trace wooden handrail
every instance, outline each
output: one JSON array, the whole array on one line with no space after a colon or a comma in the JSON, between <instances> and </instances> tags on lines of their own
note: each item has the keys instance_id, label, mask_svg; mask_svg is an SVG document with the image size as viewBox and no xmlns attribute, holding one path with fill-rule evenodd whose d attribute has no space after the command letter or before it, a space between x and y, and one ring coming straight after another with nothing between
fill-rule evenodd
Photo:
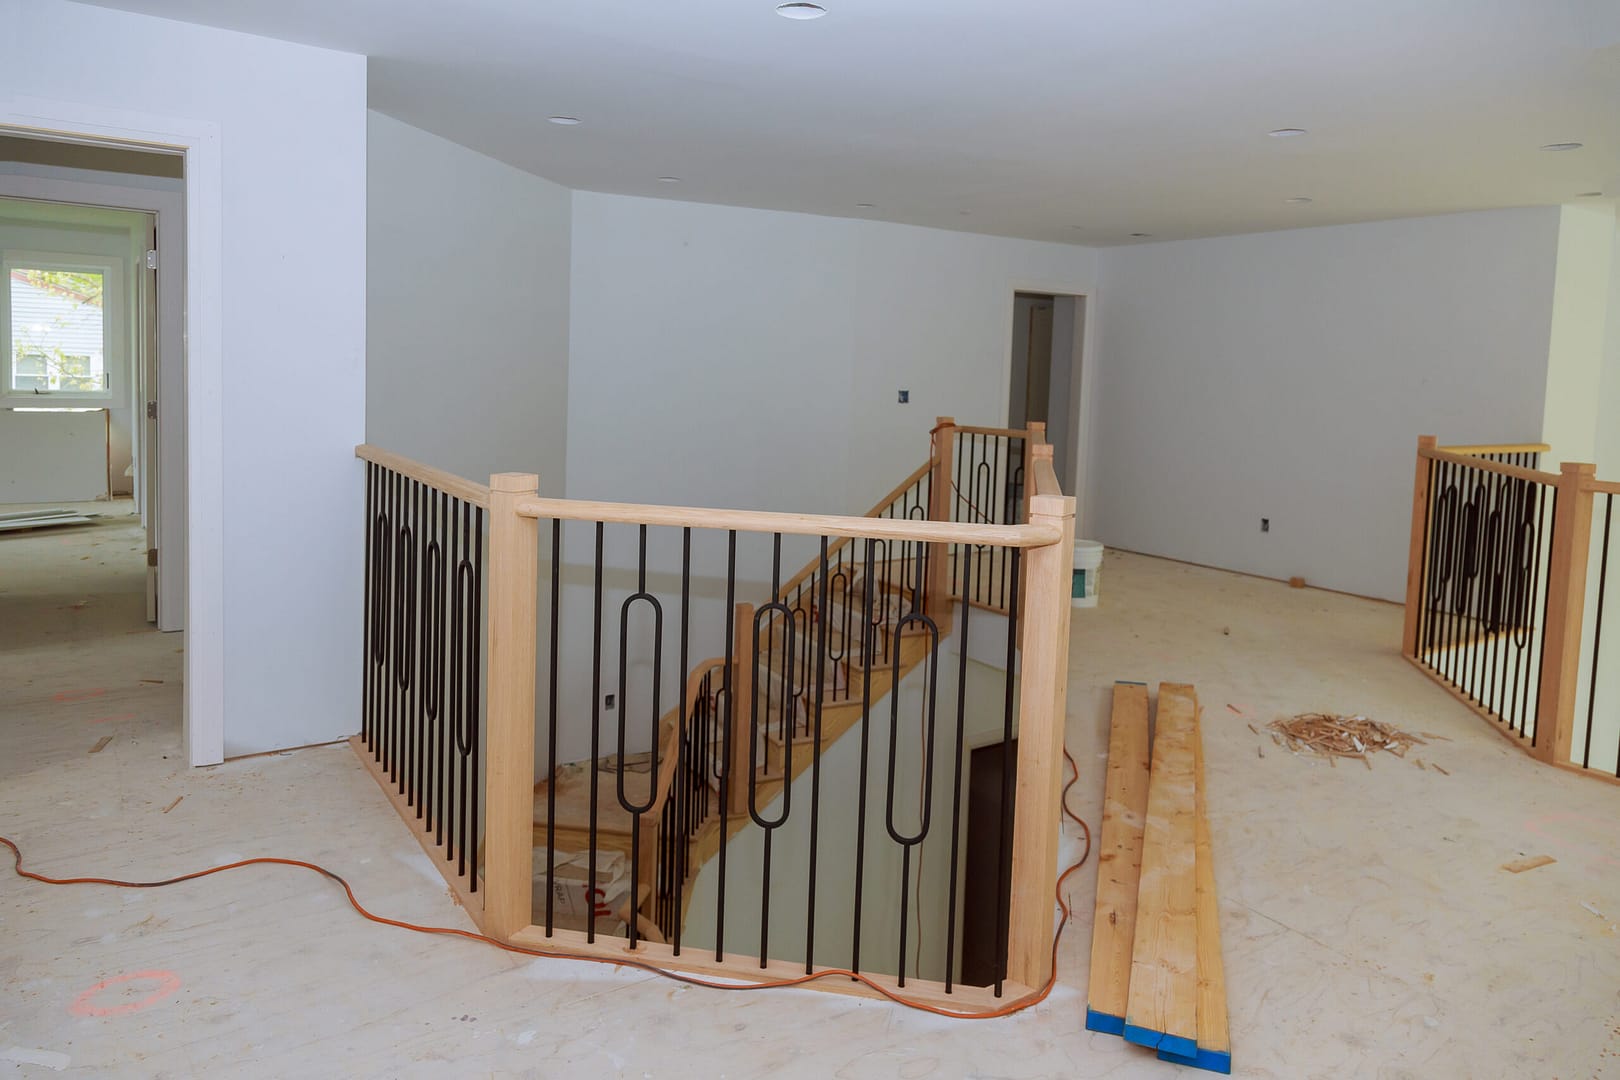
<instances>
[{"instance_id":1,"label":"wooden handrail","mask_svg":"<svg viewBox=\"0 0 1620 1080\"><path fill-rule=\"evenodd\" d=\"M1018 429L963 425L952 425L957 433L1016 438L1027 438L1029 433L1027 429Z\"/></svg>"},{"instance_id":2,"label":"wooden handrail","mask_svg":"<svg viewBox=\"0 0 1620 1080\"><path fill-rule=\"evenodd\" d=\"M369 444L360 444L355 447L354 453L357 458L374 463L479 507L488 508L490 493L489 487Z\"/></svg>"},{"instance_id":3,"label":"wooden handrail","mask_svg":"<svg viewBox=\"0 0 1620 1080\"><path fill-rule=\"evenodd\" d=\"M1443 446L1434 448L1447 453L1462 455L1477 455L1497 453L1544 453L1552 451L1551 445L1543 443L1525 444L1488 444Z\"/></svg>"},{"instance_id":4,"label":"wooden handrail","mask_svg":"<svg viewBox=\"0 0 1620 1080\"><path fill-rule=\"evenodd\" d=\"M1017 548L1041 548L1060 542L1061 530L1049 524L1000 525L720 509L543 498L527 498L517 502L516 513L531 518L697 528L915 542L987 545Z\"/></svg>"},{"instance_id":5,"label":"wooden handrail","mask_svg":"<svg viewBox=\"0 0 1620 1080\"><path fill-rule=\"evenodd\" d=\"M1418 450L1418 456L1436 461L1449 462L1467 467L1540 484L1553 485L1559 482L1559 474L1488 461L1437 448L1423 447Z\"/></svg>"}]
</instances>

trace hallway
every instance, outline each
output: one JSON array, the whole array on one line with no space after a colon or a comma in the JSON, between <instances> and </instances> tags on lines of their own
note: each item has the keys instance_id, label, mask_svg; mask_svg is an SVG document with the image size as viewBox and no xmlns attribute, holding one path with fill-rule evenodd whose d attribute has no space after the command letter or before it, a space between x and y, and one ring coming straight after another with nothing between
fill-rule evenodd
<instances>
[{"instance_id":1,"label":"hallway","mask_svg":"<svg viewBox=\"0 0 1620 1080\"><path fill-rule=\"evenodd\" d=\"M1074 613L1068 740L1084 774L1071 802L1097 826L1109 687L1114 679L1191 680L1202 698L1236 1075L1265 1077L1610 1075L1620 1051L1613 1020L1619 985L1620 859L1613 838L1620 788L1536 766L1398 656L1398 607L1132 555L1109 554L1099 609ZM806 991L728 995L670 984L642 973L509 956L466 942L424 939L359 920L334 884L288 867L255 867L154 892L36 885L0 871L0 1067L23 1060L117 1076L679 1076L695 1061L724 1077L1153 1077L1185 1074L1114 1038L1081 1030L1094 869L1072 878L1076 917L1062 939L1058 987L1045 1005L1000 1022L953 1022L858 999ZM319 747L192 771L179 764L177 640L115 628L124 599L72 609L102 573L91 557L65 590L7 572L5 604L28 603L50 643L0 658L0 833L17 840L35 871L154 879L252 855L284 855L329 865L380 915L464 927L440 877L346 746ZM1361 713L1437 738L1422 755L1447 773L1379 757L1372 770L1293 757L1248 728L1310 708ZM1523 875L1501 871L1502 862L1545 852L1559 861ZM142 975L84 996L104 980Z\"/></svg>"}]
</instances>

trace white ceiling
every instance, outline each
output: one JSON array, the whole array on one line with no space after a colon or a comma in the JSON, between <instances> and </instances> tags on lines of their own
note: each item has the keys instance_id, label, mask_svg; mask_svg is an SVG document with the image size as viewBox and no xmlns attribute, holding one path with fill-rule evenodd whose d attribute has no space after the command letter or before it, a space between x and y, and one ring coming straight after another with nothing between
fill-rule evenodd
<instances>
[{"instance_id":1,"label":"white ceiling","mask_svg":"<svg viewBox=\"0 0 1620 1080\"><path fill-rule=\"evenodd\" d=\"M1620 192L1620 0L824 0L826 17L802 23L775 15L772 0L112 0L105 5L370 55L371 107L572 188L878 219L1072 243L1099 244L1234 233L1491 207L1568 202L1585 191ZM1578 152L1540 152L1542 143L1582 141ZM1309 129L1303 138L1269 138L1281 126ZM554 113L582 118L574 128L546 122Z\"/></svg>"}]
</instances>

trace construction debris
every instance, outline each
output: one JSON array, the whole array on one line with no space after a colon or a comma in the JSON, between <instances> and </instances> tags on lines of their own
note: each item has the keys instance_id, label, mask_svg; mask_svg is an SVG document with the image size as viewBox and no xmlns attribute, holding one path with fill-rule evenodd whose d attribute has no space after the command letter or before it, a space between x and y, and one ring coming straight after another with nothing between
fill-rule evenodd
<instances>
[{"instance_id":1,"label":"construction debris","mask_svg":"<svg viewBox=\"0 0 1620 1080\"><path fill-rule=\"evenodd\" d=\"M1307 713L1271 722L1267 727L1294 753L1309 751L1329 759L1331 765L1340 757L1358 759L1371 770L1370 754L1384 750L1404 759L1411 746L1427 744L1425 739L1363 716L1344 716L1316 713Z\"/></svg>"},{"instance_id":2,"label":"construction debris","mask_svg":"<svg viewBox=\"0 0 1620 1080\"><path fill-rule=\"evenodd\" d=\"M1502 869L1515 874L1521 873L1547 865L1554 864L1557 860L1548 855L1531 856L1511 861L1502 865Z\"/></svg>"}]
</instances>

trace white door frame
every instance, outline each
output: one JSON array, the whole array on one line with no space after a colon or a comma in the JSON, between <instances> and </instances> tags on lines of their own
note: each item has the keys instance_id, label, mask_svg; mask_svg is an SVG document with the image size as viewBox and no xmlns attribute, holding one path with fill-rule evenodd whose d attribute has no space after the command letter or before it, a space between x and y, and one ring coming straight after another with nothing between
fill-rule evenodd
<instances>
[{"instance_id":1,"label":"white door frame","mask_svg":"<svg viewBox=\"0 0 1620 1080\"><path fill-rule=\"evenodd\" d=\"M184 233L184 201L180 192L127 186L110 181L103 183L0 172L0 196L139 211L156 215L158 248L172 253L167 261L159 261L159 353L170 362L161 366L156 396L168 404L170 424L160 426L159 475L183 478L185 441L184 299L181 272L184 260L172 254L182 249ZM159 629L166 631L184 630L185 565L184 484L175 480L166 493L160 493L157 533L159 540ZM150 484L144 465L145 435L144 402L132 392L132 433L139 432L136 458L143 486Z\"/></svg>"},{"instance_id":2,"label":"white door frame","mask_svg":"<svg viewBox=\"0 0 1620 1080\"><path fill-rule=\"evenodd\" d=\"M186 600L183 705L184 740L190 765L215 765L224 759L224 693L222 335L223 230L222 215L222 159L218 124L209 121L152 115L86 104L18 96L0 99L0 128L17 128L17 133L113 144L135 148L180 150L185 156L186 269L185 433L186 451Z\"/></svg>"}]
</instances>

